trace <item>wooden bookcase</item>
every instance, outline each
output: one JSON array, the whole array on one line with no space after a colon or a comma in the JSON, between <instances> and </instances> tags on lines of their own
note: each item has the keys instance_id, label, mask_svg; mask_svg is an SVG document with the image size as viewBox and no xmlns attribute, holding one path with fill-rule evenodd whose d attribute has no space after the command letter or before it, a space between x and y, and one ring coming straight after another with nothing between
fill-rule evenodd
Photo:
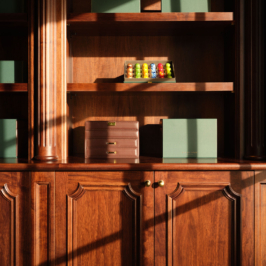
<instances>
[{"instance_id":1,"label":"wooden bookcase","mask_svg":"<svg viewBox=\"0 0 266 266\"><path fill-rule=\"evenodd\" d=\"M244 9L257 14L260 9L256 6L251 9L252 3L244 4L239 0L232 1L220 0L211 2L211 13L160 13L160 2L142 0L142 13L98 14L90 13L90 1L77 0L60 3L66 11L63 15L57 10L61 17L62 26L56 26L57 36L57 61L54 71L56 75L56 90L57 108L54 112L57 128L55 142L58 158L63 159L78 155L82 157L83 147L84 121L89 120L138 120L141 128L140 132L142 141L141 156L160 157L160 148L154 149L160 136L155 132L154 143L145 141L153 132L150 128L158 128L162 118L218 118L218 157L223 158L231 158L242 159L252 153L259 158L263 157L263 148L254 148L262 143L264 128L262 124L264 114L263 103L259 103L260 109L254 107L254 103L264 99L261 93L254 89L257 84L262 84L261 76L262 69L250 55L254 49L255 37L249 41L248 36L254 36L254 28L244 27ZM28 83L18 84L0 84L0 118L9 118L28 119L28 160L38 154L38 116L40 104L38 100L38 68L42 65L39 59L37 32L37 11L33 0L26 3L29 12L21 14L0 14L0 24L1 44L0 59L11 59L22 60L28 63ZM177 84L123 84L123 61L131 59L153 60L168 59L174 60ZM246 20L260 26L259 18L246 14ZM255 81L250 79L255 74L259 77ZM63 30L64 25L67 25L67 31ZM256 59L261 56L257 52Z\"/></svg>"},{"instance_id":2,"label":"wooden bookcase","mask_svg":"<svg viewBox=\"0 0 266 266\"><path fill-rule=\"evenodd\" d=\"M24 139L28 146L28 156L14 160L0 159L0 238L0 265L81 265L89 263L93 265L208 265L261 266L265 260L266 228L265 224L266 204L264 189L266 182L266 161L255 162L244 158L264 159L264 145L265 107L264 78L263 1L221 0L211 0L211 13L160 13L161 1L141 0L142 13L136 14L91 14L90 0L27 0L28 11L24 14L0 14L0 60L21 60L28 63L28 82L20 84L0 84L0 118L13 118L27 120L28 137ZM196 160L178 160L174 163L162 161L162 135L160 122L161 118L218 118L218 162L204 162ZM102 159L84 159L84 123L88 120L140 121L140 159ZM123 61L135 59L144 60L162 60L169 59L174 61L177 83L171 84L123 84Z\"/></svg>"}]
</instances>

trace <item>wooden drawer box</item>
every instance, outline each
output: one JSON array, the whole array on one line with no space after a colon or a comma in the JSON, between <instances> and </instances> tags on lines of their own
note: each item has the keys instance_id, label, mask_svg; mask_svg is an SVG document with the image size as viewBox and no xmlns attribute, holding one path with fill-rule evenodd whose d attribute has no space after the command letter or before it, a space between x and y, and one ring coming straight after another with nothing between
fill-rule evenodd
<instances>
[{"instance_id":1,"label":"wooden drawer box","mask_svg":"<svg viewBox=\"0 0 266 266\"><path fill-rule=\"evenodd\" d=\"M137 121L129 122L119 122L97 121L86 121L85 124L85 158L139 158L139 125Z\"/></svg>"}]
</instances>

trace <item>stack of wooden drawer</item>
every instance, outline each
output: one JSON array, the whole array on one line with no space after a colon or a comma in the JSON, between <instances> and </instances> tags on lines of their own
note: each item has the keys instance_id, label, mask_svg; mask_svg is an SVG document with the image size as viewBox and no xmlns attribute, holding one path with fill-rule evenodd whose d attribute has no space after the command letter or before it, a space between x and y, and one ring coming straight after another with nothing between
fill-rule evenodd
<instances>
[{"instance_id":1,"label":"stack of wooden drawer","mask_svg":"<svg viewBox=\"0 0 266 266\"><path fill-rule=\"evenodd\" d=\"M85 124L85 158L139 158L139 123L136 121L123 121L119 122L97 121L86 121Z\"/></svg>"}]
</instances>

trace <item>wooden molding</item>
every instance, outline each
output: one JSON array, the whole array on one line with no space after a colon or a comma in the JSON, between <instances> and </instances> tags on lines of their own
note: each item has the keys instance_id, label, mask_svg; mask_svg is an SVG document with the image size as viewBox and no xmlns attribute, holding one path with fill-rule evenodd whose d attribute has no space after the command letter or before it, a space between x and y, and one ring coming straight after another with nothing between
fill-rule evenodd
<instances>
[{"instance_id":1,"label":"wooden molding","mask_svg":"<svg viewBox=\"0 0 266 266\"><path fill-rule=\"evenodd\" d=\"M41 265L45 263L51 265L55 265L55 260L54 229L54 220L53 215L54 208L52 207L54 203L50 193L52 193L51 188L51 182L46 182L41 181L35 183L35 199L34 230L34 265Z\"/></svg>"},{"instance_id":2,"label":"wooden molding","mask_svg":"<svg viewBox=\"0 0 266 266\"><path fill-rule=\"evenodd\" d=\"M246 108L245 123L246 121L245 140L246 145L245 158L252 160L262 160L266 159L265 152L265 99L264 60L264 36L265 36L263 24L264 12L264 0L259 0L257 1L246 1L246 7L247 13L245 23L246 21L246 89L245 99L246 103L245 110Z\"/></svg>"},{"instance_id":3,"label":"wooden molding","mask_svg":"<svg viewBox=\"0 0 266 266\"><path fill-rule=\"evenodd\" d=\"M174 230L173 225L173 219L176 215L175 201L184 193L187 191L211 191L215 192L218 191L222 191L223 195L230 201L232 202L233 213L231 218L232 220L232 252L231 250L232 258L232 265L239 266L241 265L241 208L240 203L241 195L233 191L231 187L226 183L210 183L206 184L194 183L178 183L177 188L171 193L167 195L167 209L168 213L167 232L167 242L168 266L172 265L172 261L175 261L173 251L173 247L174 243L173 234Z\"/></svg>"},{"instance_id":4,"label":"wooden molding","mask_svg":"<svg viewBox=\"0 0 266 266\"><path fill-rule=\"evenodd\" d=\"M131 184L118 183L118 184L112 183L114 184L85 183L79 184L77 190L72 194L68 196L67 205L67 227L68 241L67 239L68 265L77 265L78 261L77 253L78 251L77 235L78 231L78 227L77 223L78 219L77 214L77 208L78 200L82 198L86 192L91 191L120 191L125 194L130 201L132 201L134 211L133 215L134 219L132 231L133 239L134 239L133 258L135 258L133 265L141 265L142 263L141 259L142 245L141 237L142 233L141 231L142 219L142 212L141 208L142 204L142 195L136 192L132 189Z\"/></svg>"},{"instance_id":5,"label":"wooden molding","mask_svg":"<svg viewBox=\"0 0 266 266\"><path fill-rule=\"evenodd\" d=\"M37 104L38 129L37 154L34 159L44 161L51 160L58 160L56 145L57 140L56 129L57 119L56 115L57 105L57 82L56 84L57 76L57 38L56 15L56 1L52 0L38 0L37 8L38 10L38 39L37 50L38 58L38 74L36 78L38 79L37 94L38 99Z\"/></svg>"},{"instance_id":6,"label":"wooden molding","mask_svg":"<svg viewBox=\"0 0 266 266\"><path fill-rule=\"evenodd\" d=\"M5 184L3 188L3 189L0 190L0 194L3 198L9 202L10 202L11 213L11 217L6 217L8 222L8 218L10 218L11 229L10 242L10 254L11 258L10 259L11 263L10 266L18 266L19 264L19 243L18 239L19 231L18 233L19 228L18 223L18 196L11 192L9 189L7 184Z\"/></svg>"}]
</instances>

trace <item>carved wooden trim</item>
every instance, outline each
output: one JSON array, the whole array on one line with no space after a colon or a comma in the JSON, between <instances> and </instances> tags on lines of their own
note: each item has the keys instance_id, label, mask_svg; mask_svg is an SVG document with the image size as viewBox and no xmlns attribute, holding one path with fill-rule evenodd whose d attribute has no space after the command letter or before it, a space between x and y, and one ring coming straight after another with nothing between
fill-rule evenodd
<instances>
[{"instance_id":1,"label":"carved wooden trim","mask_svg":"<svg viewBox=\"0 0 266 266\"><path fill-rule=\"evenodd\" d=\"M10 246L11 250L11 265L9 266L14 266L19 265L19 252L18 243L19 245L18 236L19 234L18 229L19 231L18 222L18 196L10 191L7 184L5 184L3 188L0 192L0 195L11 204L11 218L10 216L11 224L11 234L10 238L11 244Z\"/></svg>"},{"instance_id":2,"label":"carved wooden trim","mask_svg":"<svg viewBox=\"0 0 266 266\"><path fill-rule=\"evenodd\" d=\"M131 184L126 184L126 185L122 183L116 184L115 183L106 185L102 184L93 183L81 184L79 183L77 190L72 194L68 195L67 202L67 238L68 266L76 266L77 264L77 207L77 201L88 191L93 191L97 190L104 191L120 191L124 193L134 204L134 233L133 231L134 239L134 258L136 258L134 265L138 266L143 264L141 260L142 250L142 230L141 226L142 222L142 194L138 193L133 190Z\"/></svg>"},{"instance_id":3,"label":"carved wooden trim","mask_svg":"<svg viewBox=\"0 0 266 266\"><path fill-rule=\"evenodd\" d=\"M40 255L44 252L47 252L47 258L44 262L50 265L55 265L55 243L53 238L55 237L54 232L54 224L53 209L52 205L53 203L51 197L51 182L35 182L35 202L34 227L35 234L34 232L35 237L34 241L35 251L35 260L34 265L40 265L44 263L41 258L44 256ZM47 228L46 235L47 241L47 247L45 247L45 251L44 250L40 241L41 237L44 233L44 229L41 225L42 221L47 221ZM45 187L47 195L47 199L45 202L40 196L40 191L41 187ZM46 210L47 217L41 217L40 210Z\"/></svg>"},{"instance_id":4,"label":"carved wooden trim","mask_svg":"<svg viewBox=\"0 0 266 266\"><path fill-rule=\"evenodd\" d=\"M263 193L262 188L265 192L266 188L266 180L256 180L255 197L255 219L256 223L255 228L255 254L256 252L255 261L255 265L258 266L263 266L266 257L265 244L264 246L265 241L265 237L266 227L265 223L263 223L262 218L264 217L263 215L266 211L266 207L262 200L262 195L266 195Z\"/></svg>"},{"instance_id":5,"label":"carved wooden trim","mask_svg":"<svg viewBox=\"0 0 266 266\"><path fill-rule=\"evenodd\" d=\"M168 256L167 260L168 262L168 266L172 266L173 264L173 218L176 214L175 215L174 201L177 200L180 195L186 191L221 191L226 198L232 202L233 206L233 214L232 221L233 225L232 240L232 265L239 266L241 265L241 195L233 191L232 187L226 183L210 183L206 184L202 183L178 183L176 189L171 193L167 195L167 210L168 214L167 233L167 252Z\"/></svg>"},{"instance_id":6,"label":"carved wooden trim","mask_svg":"<svg viewBox=\"0 0 266 266\"><path fill-rule=\"evenodd\" d=\"M38 52L38 73L37 77L38 81L37 92L38 101L37 106L38 110L37 114L38 120L38 136L37 155L34 159L41 160L57 160L56 140L57 142L56 127L57 94L56 96L57 88L56 76L57 74L57 59L56 55L57 49L56 4L57 1L51 0L38 0L37 6L38 12L38 33L37 31L38 41L37 45L38 47L37 54Z\"/></svg>"}]
</instances>

